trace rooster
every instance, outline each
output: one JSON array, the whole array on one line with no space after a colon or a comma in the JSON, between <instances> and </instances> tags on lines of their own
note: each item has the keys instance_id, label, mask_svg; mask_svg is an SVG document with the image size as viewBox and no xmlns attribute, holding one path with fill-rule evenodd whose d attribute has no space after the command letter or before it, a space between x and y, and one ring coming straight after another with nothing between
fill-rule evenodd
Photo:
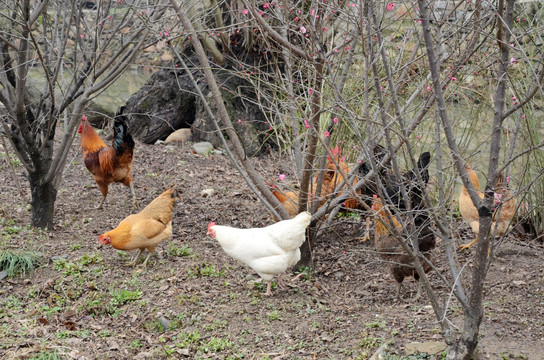
<instances>
[{"instance_id":1,"label":"rooster","mask_svg":"<svg viewBox=\"0 0 544 360\"><path fill-rule=\"evenodd\" d=\"M178 198L177 192L173 187L166 190L145 207L143 210L136 214L132 214L127 217L114 229L99 236L100 243L107 245L111 244L115 249L128 251L138 249L140 250L136 257L125 265L134 266L145 249L149 252L142 266L145 267L150 256L155 250L159 243L170 238L172 234L172 227L173 209L175 204L176 198Z\"/></svg>"},{"instance_id":2,"label":"rooster","mask_svg":"<svg viewBox=\"0 0 544 360\"><path fill-rule=\"evenodd\" d=\"M413 265L413 258L405 252L399 241L403 241L393 234L389 229L395 228L399 234L406 233L402 226L394 216L388 210L384 208L381 199L374 195L372 206L378 217L375 226L375 246L377 251L383 259L390 263L390 269L391 273L398 284L396 297L399 299L402 285L404 278L412 276L418 281L418 287L416 299L420 297L421 285L419 281L419 275ZM432 257L429 251L433 249L436 244L434 234L431 229L429 220L420 215L415 220L415 232L409 236L414 238L418 241L419 251L423 253L426 259L430 262ZM430 264L426 261L422 261L422 265L425 273L429 272L431 268Z\"/></svg>"},{"instance_id":3,"label":"rooster","mask_svg":"<svg viewBox=\"0 0 544 360\"><path fill-rule=\"evenodd\" d=\"M493 214L491 231L497 230L497 236L503 236L507 231L515 214L516 206L516 202L507 189L502 174L499 174L496 187L501 189L502 193L494 192L495 204L495 208ZM468 249L478 242L479 230L479 218L478 211L474 205L468 193L468 191L463 185L459 197L459 210L464 220L469 223L472 230L476 236L474 240L467 244L460 245L459 248L462 250ZM480 198L483 199L485 195L482 193L478 177L474 170L467 166L466 171ZM504 203L503 198L509 199ZM500 216L499 213L499 206L500 208Z\"/></svg>"},{"instance_id":4,"label":"rooster","mask_svg":"<svg viewBox=\"0 0 544 360\"><path fill-rule=\"evenodd\" d=\"M217 225L213 222L209 222L207 234L216 239L227 254L247 265L258 273L261 278L267 282L267 289L265 295L271 295L271 284L274 276L278 275L278 287L285 288L281 275L290 267L295 265L300 259L301 254L299 249L305 240L306 230L311 220L311 214L303 211L292 219L281 221L263 228L241 229Z\"/></svg>"},{"instance_id":5,"label":"rooster","mask_svg":"<svg viewBox=\"0 0 544 360\"><path fill-rule=\"evenodd\" d=\"M109 184L116 182L120 182L129 187L132 193L134 209L138 207L133 184L132 171L134 141L132 137L128 132L127 126L122 114L124 107L121 107L115 117L114 124L114 136L112 145L108 147L98 135L88 121L86 116L82 115L81 123L77 132L81 134L81 145L85 166L91 173L103 197L97 209L102 209L104 203L107 197Z\"/></svg>"}]
</instances>

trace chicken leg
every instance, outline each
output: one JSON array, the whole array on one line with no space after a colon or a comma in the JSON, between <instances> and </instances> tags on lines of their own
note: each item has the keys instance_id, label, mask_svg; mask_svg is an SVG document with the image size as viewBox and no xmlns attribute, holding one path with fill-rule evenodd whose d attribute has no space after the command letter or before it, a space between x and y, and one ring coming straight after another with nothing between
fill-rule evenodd
<instances>
[{"instance_id":1,"label":"chicken leg","mask_svg":"<svg viewBox=\"0 0 544 360\"><path fill-rule=\"evenodd\" d=\"M105 203L106 197L107 196L103 196L103 197L100 203L95 209L100 210L104 209L103 208L103 204Z\"/></svg>"},{"instance_id":2,"label":"chicken leg","mask_svg":"<svg viewBox=\"0 0 544 360\"><path fill-rule=\"evenodd\" d=\"M129 186L130 188L133 199L133 205L134 209L140 208L137 201L133 184L133 182L130 182Z\"/></svg>"},{"instance_id":3,"label":"chicken leg","mask_svg":"<svg viewBox=\"0 0 544 360\"><path fill-rule=\"evenodd\" d=\"M269 280L267 283L267 290L265 294L265 296L271 296L272 294L271 290L271 286L272 280Z\"/></svg>"},{"instance_id":4,"label":"chicken leg","mask_svg":"<svg viewBox=\"0 0 544 360\"><path fill-rule=\"evenodd\" d=\"M142 265L143 268L145 268L148 260L152 253L153 252L148 252L148 254L144 261Z\"/></svg>"},{"instance_id":5,"label":"chicken leg","mask_svg":"<svg viewBox=\"0 0 544 360\"><path fill-rule=\"evenodd\" d=\"M368 241L370 238L370 218L368 215L365 220L366 225L365 226L365 234L361 237L358 239L362 242Z\"/></svg>"},{"instance_id":6,"label":"chicken leg","mask_svg":"<svg viewBox=\"0 0 544 360\"><path fill-rule=\"evenodd\" d=\"M143 253L144 249L139 249L139 252L134 259L133 258L131 262L124 264L127 266L135 266L137 262L137 261L141 255ZM144 261L144 265L145 267L145 263ZM147 257L146 260L147 262ZM148 256L149 258L149 255Z\"/></svg>"},{"instance_id":7,"label":"chicken leg","mask_svg":"<svg viewBox=\"0 0 544 360\"><path fill-rule=\"evenodd\" d=\"M475 245L478 241L478 237L476 237L473 241L467 244L463 244L459 246L459 249L464 250L466 250L470 248Z\"/></svg>"}]
</instances>

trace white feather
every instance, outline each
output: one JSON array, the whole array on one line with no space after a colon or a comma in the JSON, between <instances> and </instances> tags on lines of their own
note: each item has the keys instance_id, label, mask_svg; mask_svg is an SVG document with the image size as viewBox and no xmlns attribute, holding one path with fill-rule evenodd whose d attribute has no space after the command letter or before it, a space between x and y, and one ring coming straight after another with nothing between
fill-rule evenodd
<instances>
[{"instance_id":1,"label":"white feather","mask_svg":"<svg viewBox=\"0 0 544 360\"><path fill-rule=\"evenodd\" d=\"M241 229L226 226L214 225L210 229L215 232L216 239L227 254L251 267L265 280L269 281L276 275L283 273L286 269L296 264L300 259L301 254L299 249L305 240L306 229L311 220L311 214L307 212L299 213L294 219L281 221L263 228Z\"/></svg>"}]
</instances>

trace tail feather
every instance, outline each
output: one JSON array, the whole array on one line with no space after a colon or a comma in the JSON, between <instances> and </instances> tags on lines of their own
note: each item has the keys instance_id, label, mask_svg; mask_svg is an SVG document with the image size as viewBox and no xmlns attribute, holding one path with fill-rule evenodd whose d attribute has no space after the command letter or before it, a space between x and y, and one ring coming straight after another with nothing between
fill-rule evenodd
<instances>
[{"instance_id":1,"label":"tail feather","mask_svg":"<svg viewBox=\"0 0 544 360\"><path fill-rule=\"evenodd\" d=\"M123 114L124 106L119 108L119 109L114 119L114 137L113 141L112 146L116 151L117 155L121 155L127 150L133 149L135 144L133 139L131 135L129 134L125 116Z\"/></svg>"}]
</instances>

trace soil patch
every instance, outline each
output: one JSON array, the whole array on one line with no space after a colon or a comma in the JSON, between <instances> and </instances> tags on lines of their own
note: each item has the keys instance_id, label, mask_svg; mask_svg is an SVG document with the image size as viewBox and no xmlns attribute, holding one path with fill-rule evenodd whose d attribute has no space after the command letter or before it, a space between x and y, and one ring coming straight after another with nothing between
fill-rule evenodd
<instances>
[{"instance_id":1,"label":"soil patch","mask_svg":"<svg viewBox=\"0 0 544 360\"><path fill-rule=\"evenodd\" d=\"M114 183L102 212L94 209L102 196L82 162L79 147L75 144L56 204L55 227L49 231L38 231L27 226L30 221L29 205L17 193L14 181L22 183L27 201L29 194L22 167L17 167L17 180L13 179L4 159L0 159L1 248L39 252L43 258L42 265L31 275L0 279L0 358L8 359L40 357L44 358L117 359L207 358L215 359L367 359L386 341L390 342L387 352L391 359L419 359L440 357L405 354L405 347L411 342L431 342L441 340L437 321L425 296L415 301L416 284L410 280L405 281L400 302L395 299L396 285L385 264L376 255L372 242L359 242L365 222L355 217L343 217L324 230L315 249L315 269L292 281L288 290L273 289L273 297L264 297L265 286L251 270L227 256L213 239L206 236L208 222L246 228L264 226L274 221L225 156L198 157L186 147L144 145L137 143L134 165L135 186L140 205L145 206L170 184L177 182L184 200L175 207L173 237L159 246L145 270L122 265L131 255L100 245L96 236L113 228L132 211L129 189ZM543 245L511 236L502 245L490 270L486 289L485 318L482 328L480 350L485 357L492 359L544 359ZM264 177L275 179L279 173L289 171L282 160L269 155L261 159L258 165ZM461 309L452 298L447 318L462 327ZM456 241L467 242L471 236L464 224L458 221ZM440 242L436 250L436 265L446 270ZM435 274L431 279L433 286L444 295L448 292ZM470 268L471 251L457 255ZM213 196L204 197L201 190L215 189Z\"/></svg>"}]
</instances>

